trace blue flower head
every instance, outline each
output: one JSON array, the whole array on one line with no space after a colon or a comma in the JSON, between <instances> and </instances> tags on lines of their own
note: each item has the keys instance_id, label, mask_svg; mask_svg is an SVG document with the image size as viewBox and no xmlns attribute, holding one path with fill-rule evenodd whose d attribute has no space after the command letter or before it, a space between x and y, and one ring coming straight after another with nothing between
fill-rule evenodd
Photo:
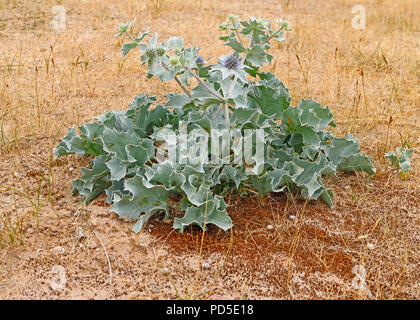
<instances>
[{"instance_id":1,"label":"blue flower head","mask_svg":"<svg viewBox=\"0 0 420 320\"><path fill-rule=\"evenodd\" d=\"M195 62L197 63L195 64L201 65L205 64L203 57L200 55L198 55Z\"/></svg>"},{"instance_id":2,"label":"blue flower head","mask_svg":"<svg viewBox=\"0 0 420 320\"><path fill-rule=\"evenodd\" d=\"M224 59L223 64L226 68L231 69L235 69L240 65L240 61L232 54L232 55L227 56L225 60Z\"/></svg>"}]
</instances>

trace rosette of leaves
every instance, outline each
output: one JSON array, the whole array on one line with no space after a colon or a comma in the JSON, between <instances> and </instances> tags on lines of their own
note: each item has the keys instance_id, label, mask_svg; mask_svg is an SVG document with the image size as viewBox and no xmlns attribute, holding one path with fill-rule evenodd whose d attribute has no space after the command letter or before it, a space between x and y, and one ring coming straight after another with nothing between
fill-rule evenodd
<instances>
[{"instance_id":1,"label":"rosette of leaves","mask_svg":"<svg viewBox=\"0 0 420 320\"><path fill-rule=\"evenodd\" d=\"M345 137L334 137L327 129L335 124L329 108L311 100L303 100L296 106L292 106L289 91L274 74L261 71L261 67L272 61L273 56L268 53L273 41L284 42L284 31L290 30L287 22L279 20L276 29L268 20L253 18L242 20L235 16L230 16L219 28L228 34L220 38L233 50L230 55L220 57L213 65L198 54L199 48L185 48L182 38L172 37L160 43L157 34L147 41L148 32L134 36L129 33L130 24L122 25L116 36L128 35L130 41L122 45L122 53L125 57L132 49L139 48L141 64L147 64L148 78L157 77L163 81L176 80L182 92L166 94L167 102L159 105L156 98L142 94L135 97L129 108L123 111L110 111L76 129L72 127L54 151L56 157L72 154L92 157L90 168L81 168L81 177L73 182L73 191L87 204L103 192L112 209L120 218L135 222L133 230L139 232L151 216L159 213L166 217L174 216L173 227L182 233L187 226L197 225L203 228L212 223L226 231L233 225L223 197L234 189L243 195L252 190L259 193L299 191L306 200L322 199L332 208L332 192L323 184L323 176L327 174L335 175L337 171L364 171L371 175L376 171L370 159L360 151L356 138L349 134ZM180 137L184 128L188 133L198 129L210 135L213 129L226 130L244 135L247 129L263 129L264 161L256 170L249 168L249 158L234 162L235 144L227 146L227 161L192 161L190 146L194 146L197 141L187 135L187 148L179 147L176 159L161 161L156 152L162 144L162 132L168 130Z\"/></svg>"}]
</instances>

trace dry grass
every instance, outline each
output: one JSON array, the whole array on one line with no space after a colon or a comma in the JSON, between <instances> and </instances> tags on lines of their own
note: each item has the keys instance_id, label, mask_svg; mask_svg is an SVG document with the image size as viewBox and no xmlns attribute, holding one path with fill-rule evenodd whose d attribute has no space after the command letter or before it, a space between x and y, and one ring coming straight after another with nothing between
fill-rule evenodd
<instances>
[{"instance_id":1,"label":"dry grass","mask_svg":"<svg viewBox=\"0 0 420 320\"><path fill-rule=\"evenodd\" d=\"M412 0L320 1L311 0L289 1L222 1L218 0L112 1L34 1L0 0L0 7L0 231L0 298L198 298L409 299L420 299L420 172L419 152L412 155L412 175L403 181L383 158L383 154L405 142L419 150L420 120L419 82L420 52L420 2ZM275 62L270 68L288 87L295 102L303 97L312 98L330 106L336 117L338 136L350 131L359 139L362 150L372 157L378 173L370 180L363 175L346 175L327 181L336 194L334 211L319 203L304 204L301 200L274 196L263 199L230 199L230 211L235 223L234 232L225 234L213 229L206 234L202 259L211 262L211 271L200 271L197 290L192 294L194 270L202 234L194 229L184 235L170 232L170 226L155 221L150 233L134 236L128 226L109 213L101 197L88 208L80 207L78 200L70 195L70 181L78 176L78 170L69 171L87 163L73 156L52 164L52 149L70 126L78 125L110 109L126 108L134 95L141 93L159 95L178 89L174 83L160 85L156 80L145 80L146 73L134 53L124 60L120 54L121 40L112 37L120 23L136 19L135 32L148 28L158 32L162 38L181 34L187 44L201 47L203 56L211 56L213 61L228 49L215 41L219 35L216 27L230 14L271 18L284 17L290 21L294 31L289 33L285 44L273 50ZM67 286L61 293L50 289L51 267L58 264L65 266L68 276ZM67 9L67 31L58 33L51 29L52 6L62 4ZM351 9L356 4L364 4L367 16L366 30L353 30ZM357 265L365 266L367 291L352 288L353 268ZM109 286L108 263L98 239L102 239L113 270L113 283ZM74 231L79 225L85 229L86 238L74 241ZM64 255L57 252L57 245L66 249ZM265 227L268 223L275 227L269 233Z\"/></svg>"}]
</instances>

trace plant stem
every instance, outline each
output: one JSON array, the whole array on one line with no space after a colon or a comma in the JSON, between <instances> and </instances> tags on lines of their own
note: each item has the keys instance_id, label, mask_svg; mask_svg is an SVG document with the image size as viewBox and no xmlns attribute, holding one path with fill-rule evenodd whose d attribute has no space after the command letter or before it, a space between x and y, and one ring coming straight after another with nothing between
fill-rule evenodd
<instances>
[{"instance_id":1,"label":"plant stem","mask_svg":"<svg viewBox=\"0 0 420 320\"><path fill-rule=\"evenodd\" d=\"M230 123L229 112L228 107L226 102L224 102L223 105L225 121L225 124L228 129L230 128Z\"/></svg>"},{"instance_id":2,"label":"plant stem","mask_svg":"<svg viewBox=\"0 0 420 320\"><path fill-rule=\"evenodd\" d=\"M188 67L184 66L185 69L189 71L200 84L213 95L218 99L224 101L226 100L218 94L212 89L205 84L197 74L190 69Z\"/></svg>"},{"instance_id":3,"label":"plant stem","mask_svg":"<svg viewBox=\"0 0 420 320\"><path fill-rule=\"evenodd\" d=\"M252 39L254 34L253 30L250 35L250 39L248 43L247 49L249 49L253 47L253 39Z\"/></svg>"},{"instance_id":4,"label":"plant stem","mask_svg":"<svg viewBox=\"0 0 420 320\"><path fill-rule=\"evenodd\" d=\"M130 34L126 31L125 30L126 35L133 41L135 41L135 38Z\"/></svg>"},{"instance_id":5,"label":"plant stem","mask_svg":"<svg viewBox=\"0 0 420 320\"><path fill-rule=\"evenodd\" d=\"M235 29L234 29L238 38L239 41L243 48L244 46L242 40L238 31L237 27L235 25Z\"/></svg>"},{"instance_id":6,"label":"plant stem","mask_svg":"<svg viewBox=\"0 0 420 320\"><path fill-rule=\"evenodd\" d=\"M268 38L264 41L260 44L263 45L269 41L282 30L283 30L282 28L278 30L274 33Z\"/></svg>"},{"instance_id":7,"label":"plant stem","mask_svg":"<svg viewBox=\"0 0 420 320\"><path fill-rule=\"evenodd\" d=\"M224 101L225 99L218 94L213 90L206 85L197 74L187 67L184 67L185 69L191 73L204 88L205 88L213 95L218 99ZM174 77L174 78L176 81L181 87L186 94L191 98L192 98L192 96L181 82L177 76L176 74ZM135 38L130 34L127 31L125 32L132 41L135 41ZM166 70L167 68L167 67L163 62L162 65Z\"/></svg>"},{"instance_id":8,"label":"plant stem","mask_svg":"<svg viewBox=\"0 0 420 320\"><path fill-rule=\"evenodd\" d=\"M191 100L192 96L191 94L181 82L177 76L176 74L174 77L174 78L179 85L180 87L181 85L182 90L188 95Z\"/></svg>"}]
</instances>

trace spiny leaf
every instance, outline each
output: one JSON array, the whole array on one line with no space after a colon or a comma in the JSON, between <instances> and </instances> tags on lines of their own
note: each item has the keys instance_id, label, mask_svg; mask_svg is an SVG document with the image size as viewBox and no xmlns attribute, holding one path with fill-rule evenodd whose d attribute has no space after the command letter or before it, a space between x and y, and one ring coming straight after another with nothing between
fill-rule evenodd
<instances>
[{"instance_id":1,"label":"spiny leaf","mask_svg":"<svg viewBox=\"0 0 420 320\"><path fill-rule=\"evenodd\" d=\"M114 202L110 210L116 212L120 218L132 221L137 221L133 228L136 233L141 231L144 225L151 216L161 210L162 210L168 213L167 199L168 200L169 193L163 186L153 186L149 184L145 185L145 179L138 175L126 181L124 190L130 192L130 195L126 195Z\"/></svg>"},{"instance_id":2,"label":"spiny leaf","mask_svg":"<svg viewBox=\"0 0 420 320\"><path fill-rule=\"evenodd\" d=\"M232 222L226 211L226 205L222 197L216 195L215 197L207 201L199 207L192 206L188 207L183 218L175 218L173 228L179 230L182 234L186 226L193 225L197 225L204 229L205 225L213 224L226 231L227 230L232 227Z\"/></svg>"},{"instance_id":3,"label":"spiny leaf","mask_svg":"<svg viewBox=\"0 0 420 320\"><path fill-rule=\"evenodd\" d=\"M410 162L410 158L415 149L410 149L401 147L397 147L396 152L392 151L388 153L385 154L385 157L390 161L391 165L395 166L396 168L400 169L403 174L408 175L411 169Z\"/></svg>"},{"instance_id":4,"label":"spiny leaf","mask_svg":"<svg viewBox=\"0 0 420 320\"><path fill-rule=\"evenodd\" d=\"M272 75L265 80L260 81L253 86L251 88L249 95L251 101L253 106L260 108L261 112L266 115L270 116L274 115L276 118L280 118L283 113L290 105L291 98L288 91L280 81Z\"/></svg>"}]
</instances>

